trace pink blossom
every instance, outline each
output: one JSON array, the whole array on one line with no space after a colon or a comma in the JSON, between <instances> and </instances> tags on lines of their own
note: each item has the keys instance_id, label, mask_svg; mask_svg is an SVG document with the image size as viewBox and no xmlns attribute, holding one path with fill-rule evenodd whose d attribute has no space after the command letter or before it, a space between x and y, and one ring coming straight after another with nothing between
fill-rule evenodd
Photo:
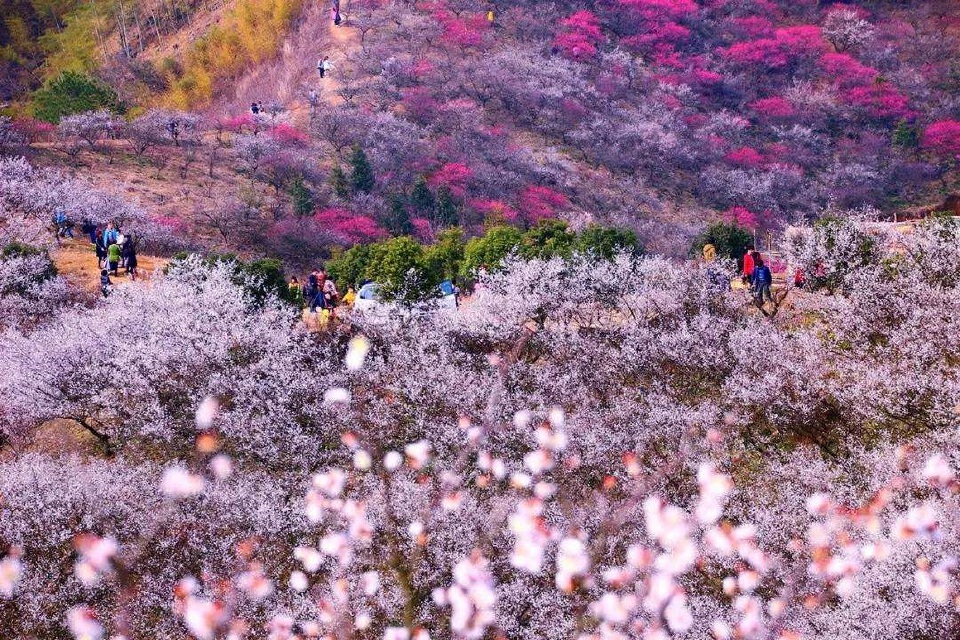
<instances>
[{"instance_id":1,"label":"pink blossom","mask_svg":"<svg viewBox=\"0 0 960 640\"><path fill-rule=\"evenodd\" d=\"M725 159L733 165L748 168L757 168L762 167L765 161L763 156L757 151L749 147L742 147L730 151L725 155Z\"/></svg>"},{"instance_id":2,"label":"pink blossom","mask_svg":"<svg viewBox=\"0 0 960 640\"><path fill-rule=\"evenodd\" d=\"M864 65L848 54L831 52L824 55L820 60L820 65L828 75L840 86L868 85L874 82L878 74L876 70Z\"/></svg>"},{"instance_id":3,"label":"pink blossom","mask_svg":"<svg viewBox=\"0 0 960 640\"><path fill-rule=\"evenodd\" d=\"M792 104L784 98L779 96L764 98L752 102L749 106L761 117L773 119L790 118L795 115L795 110Z\"/></svg>"},{"instance_id":4,"label":"pink blossom","mask_svg":"<svg viewBox=\"0 0 960 640\"><path fill-rule=\"evenodd\" d=\"M498 200L476 199L472 199L467 202L471 208L480 213L486 218L494 220L502 220L505 222L512 223L516 222L519 216L519 212L507 203Z\"/></svg>"},{"instance_id":5,"label":"pink blossom","mask_svg":"<svg viewBox=\"0 0 960 640\"><path fill-rule=\"evenodd\" d=\"M309 136L302 131L286 123L282 123L272 127L269 131L269 135L273 137L276 141L286 145L297 146L304 146L309 143Z\"/></svg>"},{"instance_id":6,"label":"pink blossom","mask_svg":"<svg viewBox=\"0 0 960 640\"><path fill-rule=\"evenodd\" d=\"M569 205L569 201L566 196L545 186L528 186L520 195L518 206L525 220L532 224L542 219L557 217L558 213Z\"/></svg>"},{"instance_id":7,"label":"pink blossom","mask_svg":"<svg viewBox=\"0 0 960 640\"><path fill-rule=\"evenodd\" d=\"M554 46L561 50L566 57L576 61L582 61L593 57L596 53L598 44L603 41L598 18L592 12L583 10L575 13L560 22L561 32L554 38Z\"/></svg>"},{"instance_id":8,"label":"pink blossom","mask_svg":"<svg viewBox=\"0 0 960 640\"><path fill-rule=\"evenodd\" d=\"M922 147L944 158L960 157L960 121L944 120L931 124L924 130L921 141Z\"/></svg>"},{"instance_id":9,"label":"pink blossom","mask_svg":"<svg viewBox=\"0 0 960 640\"><path fill-rule=\"evenodd\" d=\"M323 209L314 216L314 220L322 227L332 232L349 244L353 244L372 241L383 238L389 235L374 220L368 217L354 214L346 209L337 208Z\"/></svg>"},{"instance_id":10,"label":"pink blossom","mask_svg":"<svg viewBox=\"0 0 960 640\"><path fill-rule=\"evenodd\" d=\"M455 162L451 162L443 165L428 177L427 183L434 189L444 186L450 189L451 193L458 198L463 198L465 194L470 181L473 177L474 173L466 164Z\"/></svg>"}]
</instances>

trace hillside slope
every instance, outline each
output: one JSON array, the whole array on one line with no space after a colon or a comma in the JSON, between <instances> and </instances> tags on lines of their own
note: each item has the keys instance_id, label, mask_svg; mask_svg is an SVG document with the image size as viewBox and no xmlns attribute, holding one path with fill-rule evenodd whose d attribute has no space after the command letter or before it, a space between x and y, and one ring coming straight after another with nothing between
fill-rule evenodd
<instances>
[{"instance_id":1,"label":"hillside slope","mask_svg":"<svg viewBox=\"0 0 960 640\"><path fill-rule=\"evenodd\" d=\"M413 231L427 239L443 226L457 224L472 232L499 222L529 226L544 218L562 217L579 226L592 220L635 229L651 250L683 254L691 236L706 220L723 219L749 227L761 238L792 222L850 208L879 218L941 203L957 185L956 157L960 150L960 77L951 61L960 50L960 5L943 1L907 5L876 0L853 3L693 0L623 0L591 9L559 3L495 4L470 0L409 4L356 0L342 7L346 25L333 28L326 3L308 3L300 9L276 52L211 85L211 103L203 108L197 154L226 169L188 187L171 171L156 180L132 175L136 163L92 162L83 171L104 182L173 182L157 190L182 193L180 210L157 209L190 225L203 218L257 218L258 236L242 244L256 247L280 236L308 238L315 251L329 246ZM138 64L166 65L181 84L192 74L185 38L179 51L146 46ZM375 178L369 190L340 185L359 147ZM191 29L219 20L222 28L244 5L216 5L206 19L198 8ZM307 194L320 223L292 218L295 188ZM314 69L319 56L330 55L335 69L321 82ZM246 111L252 102L262 102L270 113L255 122ZM180 71L164 60L170 52L180 56ZM199 235L216 235L209 225L194 225Z\"/></svg>"}]
</instances>

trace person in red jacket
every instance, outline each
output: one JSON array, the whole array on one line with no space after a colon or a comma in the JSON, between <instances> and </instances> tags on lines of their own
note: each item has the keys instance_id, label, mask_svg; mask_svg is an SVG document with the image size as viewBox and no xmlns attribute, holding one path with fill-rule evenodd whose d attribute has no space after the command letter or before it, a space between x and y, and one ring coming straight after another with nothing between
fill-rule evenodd
<instances>
[{"instance_id":1,"label":"person in red jacket","mask_svg":"<svg viewBox=\"0 0 960 640\"><path fill-rule=\"evenodd\" d=\"M755 268L754 251L753 247L748 247L742 261L742 268L743 278L745 282L751 282L754 269Z\"/></svg>"}]
</instances>

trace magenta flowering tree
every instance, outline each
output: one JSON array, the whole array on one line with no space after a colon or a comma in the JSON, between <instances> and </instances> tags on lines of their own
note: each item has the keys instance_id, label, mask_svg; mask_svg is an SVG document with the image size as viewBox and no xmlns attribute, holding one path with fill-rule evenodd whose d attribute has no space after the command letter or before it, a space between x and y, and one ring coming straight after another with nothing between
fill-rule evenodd
<instances>
[{"instance_id":1,"label":"magenta flowering tree","mask_svg":"<svg viewBox=\"0 0 960 640\"><path fill-rule=\"evenodd\" d=\"M744 67L776 70L792 67L803 61L815 59L824 52L826 47L819 28L812 25L803 25L799 26L779 28L775 30L773 36L740 43L735 43L722 52L725 57L733 63Z\"/></svg>"},{"instance_id":2,"label":"magenta flowering tree","mask_svg":"<svg viewBox=\"0 0 960 640\"><path fill-rule=\"evenodd\" d=\"M279 123L268 130L269 135L280 143L286 146L301 147L306 146L309 141L308 135L304 132L286 123Z\"/></svg>"},{"instance_id":3,"label":"magenta flowering tree","mask_svg":"<svg viewBox=\"0 0 960 640\"><path fill-rule=\"evenodd\" d=\"M355 244L374 241L385 238L388 234L371 218L353 213L345 209L339 208L330 208L319 211L315 214L314 218L320 228L329 232L340 238L344 244Z\"/></svg>"},{"instance_id":4,"label":"magenta flowering tree","mask_svg":"<svg viewBox=\"0 0 960 640\"><path fill-rule=\"evenodd\" d=\"M776 121L782 119L786 120L791 118L796 114L796 110L788 100L779 96L773 96L771 97L758 99L750 104L750 107L763 119Z\"/></svg>"},{"instance_id":5,"label":"magenta flowering tree","mask_svg":"<svg viewBox=\"0 0 960 640\"><path fill-rule=\"evenodd\" d=\"M583 10L575 13L560 22L560 31L554 39L554 45L567 57L575 61L581 62L592 58L596 55L598 46L604 39L597 16L592 12Z\"/></svg>"},{"instance_id":6,"label":"magenta flowering tree","mask_svg":"<svg viewBox=\"0 0 960 640\"><path fill-rule=\"evenodd\" d=\"M756 150L749 147L741 147L727 152L724 157L726 161L735 166L747 168L760 168L765 164L765 160L762 154Z\"/></svg>"},{"instance_id":7,"label":"magenta flowering tree","mask_svg":"<svg viewBox=\"0 0 960 640\"><path fill-rule=\"evenodd\" d=\"M744 227L748 229L755 230L760 226L762 217L768 216L770 212L764 212L764 214L758 214L749 210L745 207L739 206L728 209L723 215L724 221Z\"/></svg>"},{"instance_id":8,"label":"magenta flowering tree","mask_svg":"<svg viewBox=\"0 0 960 640\"><path fill-rule=\"evenodd\" d=\"M519 195L517 207L526 222L533 224L543 219L557 217L560 212L570 205L569 199L562 194L548 187L542 186L528 186Z\"/></svg>"},{"instance_id":9,"label":"magenta flowering tree","mask_svg":"<svg viewBox=\"0 0 960 640\"><path fill-rule=\"evenodd\" d=\"M451 193L458 198L465 198L469 184L474 175L473 170L466 164L459 162L450 162L444 164L429 175L427 182L431 188L435 190L444 187L450 190Z\"/></svg>"},{"instance_id":10,"label":"magenta flowering tree","mask_svg":"<svg viewBox=\"0 0 960 640\"><path fill-rule=\"evenodd\" d=\"M502 201L483 199L473 199L468 202L469 207L478 212L485 220L498 221L504 221L513 224L519 220L520 214L514 207Z\"/></svg>"},{"instance_id":11,"label":"magenta flowering tree","mask_svg":"<svg viewBox=\"0 0 960 640\"><path fill-rule=\"evenodd\" d=\"M952 120L943 120L931 124L925 128L922 136L921 143L924 148L944 160L952 162L960 157L960 122Z\"/></svg>"}]
</instances>

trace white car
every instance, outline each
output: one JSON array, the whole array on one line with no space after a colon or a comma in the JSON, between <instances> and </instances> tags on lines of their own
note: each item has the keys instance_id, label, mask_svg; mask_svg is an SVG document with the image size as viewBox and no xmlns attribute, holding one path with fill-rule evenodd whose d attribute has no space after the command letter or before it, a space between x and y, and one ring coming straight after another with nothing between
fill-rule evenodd
<instances>
[{"instance_id":1,"label":"white car","mask_svg":"<svg viewBox=\"0 0 960 640\"><path fill-rule=\"evenodd\" d=\"M400 306L395 303L383 300L379 285L375 283L366 283L358 290L353 309L360 312L384 313L400 309ZM427 312L435 309L454 310L458 307L457 290L451 281L445 281L438 286L438 296L415 304L412 310L416 312Z\"/></svg>"},{"instance_id":2,"label":"white car","mask_svg":"<svg viewBox=\"0 0 960 640\"><path fill-rule=\"evenodd\" d=\"M362 285L357 294L353 307L357 311L368 311L383 308L394 305L382 301L379 292L379 286L374 283L367 283Z\"/></svg>"}]
</instances>

